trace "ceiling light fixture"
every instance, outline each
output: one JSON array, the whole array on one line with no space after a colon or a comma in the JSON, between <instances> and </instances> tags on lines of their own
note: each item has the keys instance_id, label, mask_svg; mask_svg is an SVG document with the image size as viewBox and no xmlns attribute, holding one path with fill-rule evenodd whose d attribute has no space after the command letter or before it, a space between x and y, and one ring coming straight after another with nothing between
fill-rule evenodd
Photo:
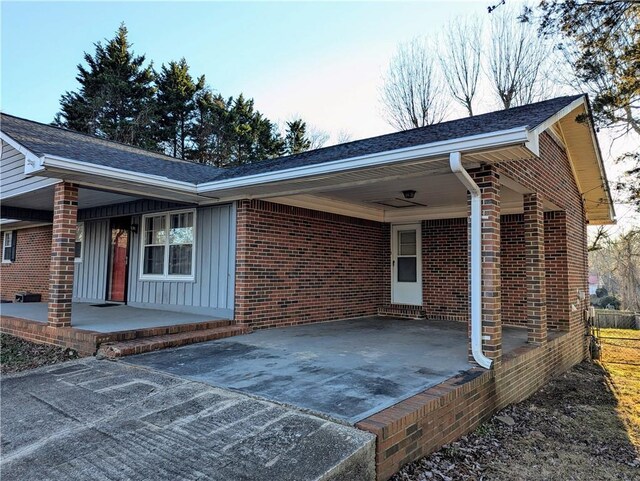
<instances>
[{"instance_id":1,"label":"ceiling light fixture","mask_svg":"<svg viewBox=\"0 0 640 481\"><path fill-rule=\"evenodd\" d=\"M403 190L402 193L405 199L412 199L415 197L416 191L414 190Z\"/></svg>"}]
</instances>

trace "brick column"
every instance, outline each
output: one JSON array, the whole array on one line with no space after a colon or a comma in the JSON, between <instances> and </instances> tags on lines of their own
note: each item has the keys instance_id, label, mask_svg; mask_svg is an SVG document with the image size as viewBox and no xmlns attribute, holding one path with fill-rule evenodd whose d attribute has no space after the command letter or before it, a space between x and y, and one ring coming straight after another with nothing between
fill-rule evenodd
<instances>
[{"instance_id":1,"label":"brick column","mask_svg":"<svg viewBox=\"0 0 640 481\"><path fill-rule=\"evenodd\" d=\"M489 337L483 341L484 354L495 362L500 362L502 351L501 291L500 248L500 192L499 175L496 170L495 166L484 166L478 170L469 172L471 176L481 189L482 207L482 309L483 337Z\"/></svg>"},{"instance_id":2,"label":"brick column","mask_svg":"<svg viewBox=\"0 0 640 481\"><path fill-rule=\"evenodd\" d=\"M524 211L524 228L526 264L527 312L528 342L534 344L544 344L547 339L547 320L546 295L544 236L544 216L542 198L536 193L523 195Z\"/></svg>"},{"instance_id":3,"label":"brick column","mask_svg":"<svg viewBox=\"0 0 640 481\"><path fill-rule=\"evenodd\" d=\"M74 262L74 257L77 223L78 189L76 185L65 182L55 184L52 238L49 288L48 323L49 327L67 327L71 325L72 294L73 290Z\"/></svg>"}]
</instances>

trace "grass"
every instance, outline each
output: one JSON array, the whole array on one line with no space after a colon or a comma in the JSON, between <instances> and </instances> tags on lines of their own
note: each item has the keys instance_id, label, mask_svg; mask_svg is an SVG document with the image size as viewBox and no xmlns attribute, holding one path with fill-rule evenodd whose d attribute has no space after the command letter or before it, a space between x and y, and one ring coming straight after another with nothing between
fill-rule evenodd
<instances>
[{"instance_id":1,"label":"grass","mask_svg":"<svg viewBox=\"0 0 640 481\"><path fill-rule=\"evenodd\" d=\"M640 480L640 331L617 329L602 329L603 342L601 362L583 362L566 373L551 381L527 400L507 407L497 415L510 417L515 421L512 426L504 424L495 416L472 433L428 456L406 466L393 477L391 481L422 481L427 480L472 481L482 480L513 481L581 480L615 481Z\"/></svg>"},{"instance_id":2,"label":"grass","mask_svg":"<svg viewBox=\"0 0 640 481\"><path fill-rule=\"evenodd\" d=\"M608 374L608 379L618 401L617 411L620 417L624 422L630 438L636 446L640 449L640 330L606 328L600 330L602 350L600 363Z\"/></svg>"}]
</instances>

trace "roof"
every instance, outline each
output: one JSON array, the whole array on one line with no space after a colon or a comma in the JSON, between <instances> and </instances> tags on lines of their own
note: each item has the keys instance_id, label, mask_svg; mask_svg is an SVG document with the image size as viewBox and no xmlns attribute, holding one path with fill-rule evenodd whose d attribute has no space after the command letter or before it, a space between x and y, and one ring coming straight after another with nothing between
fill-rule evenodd
<instances>
[{"instance_id":1,"label":"roof","mask_svg":"<svg viewBox=\"0 0 640 481\"><path fill-rule=\"evenodd\" d=\"M2 131L38 157L46 155L55 156L131 171L162 176L175 180L194 183L216 174L220 169L210 166L176 159L172 157L119 143L102 139L94 136L1 113L0 118Z\"/></svg>"},{"instance_id":2,"label":"roof","mask_svg":"<svg viewBox=\"0 0 640 481\"><path fill-rule=\"evenodd\" d=\"M50 155L145 174L161 176L174 180L197 184L219 180L229 179L340 160L453 139L524 127L531 130L583 95L572 95L553 99L518 107L450 121L424 127L379 136L310 151L225 169L180 160L164 155L62 128L36 122L2 113L0 117L2 131L37 156Z\"/></svg>"},{"instance_id":3,"label":"roof","mask_svg":"<svg viewBox=\"0 0 640 481\"><path fill-rule=\"evenodd\" d=\"M300 154L282 157L222 170L213 180L228 179L310 165L367 155L442 141L523 127L534 128L583 95L566 96L527 105L445 122L428 126L379 136L309 151Z\"/></svg>"}]
</instances>

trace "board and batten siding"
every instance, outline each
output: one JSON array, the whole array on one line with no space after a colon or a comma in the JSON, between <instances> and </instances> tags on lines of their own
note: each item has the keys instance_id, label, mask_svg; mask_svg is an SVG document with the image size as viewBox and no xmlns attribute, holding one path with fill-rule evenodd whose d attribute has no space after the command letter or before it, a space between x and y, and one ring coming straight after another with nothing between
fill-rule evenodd
<instances>
[{"instance_id":1,"label":"board and batten siding","mask_svg":"<svg viewBox=\"0 0 640 481\"><path fill-rule=\"evenodd\" d=\"M132 223L139 225L138 233L131 236L130 245L130 258L128 292L128 305L135 307L145 307L216 316L233 320L234 301L236 226L235 206L230 204L196 209L196 220L194 281L150 280L141 280L141 249L140 240L142 232L142 216L133 217Z\"/></svg>"},{"instance_id":2,"label":"board and batten siding","mask_svg":"<svg viewBox=\"0 0 640 481\"><path fill-rule=\"evenodd\" d=\"M98 221L84 222L84 242L81 261L75 263L74 279L73 300L77 302L94 302L99 301L104 302L106 295L107 271L110 240L110 223L108 219Z\"/></svg>"},{"instance_id":3,"label":"board and batten siding","mask_svg":"<svg viewBox=\"0 0 640 481\"><path fill-rule=\"evenodd\" d=\"M0 166L0 190L4 199L25 193L55 184L58 180L45 177L33 176L27 176L24 174L25 156L13 147L4 141L2 141L2 150Z\"/></svg>"}]
</instances>

